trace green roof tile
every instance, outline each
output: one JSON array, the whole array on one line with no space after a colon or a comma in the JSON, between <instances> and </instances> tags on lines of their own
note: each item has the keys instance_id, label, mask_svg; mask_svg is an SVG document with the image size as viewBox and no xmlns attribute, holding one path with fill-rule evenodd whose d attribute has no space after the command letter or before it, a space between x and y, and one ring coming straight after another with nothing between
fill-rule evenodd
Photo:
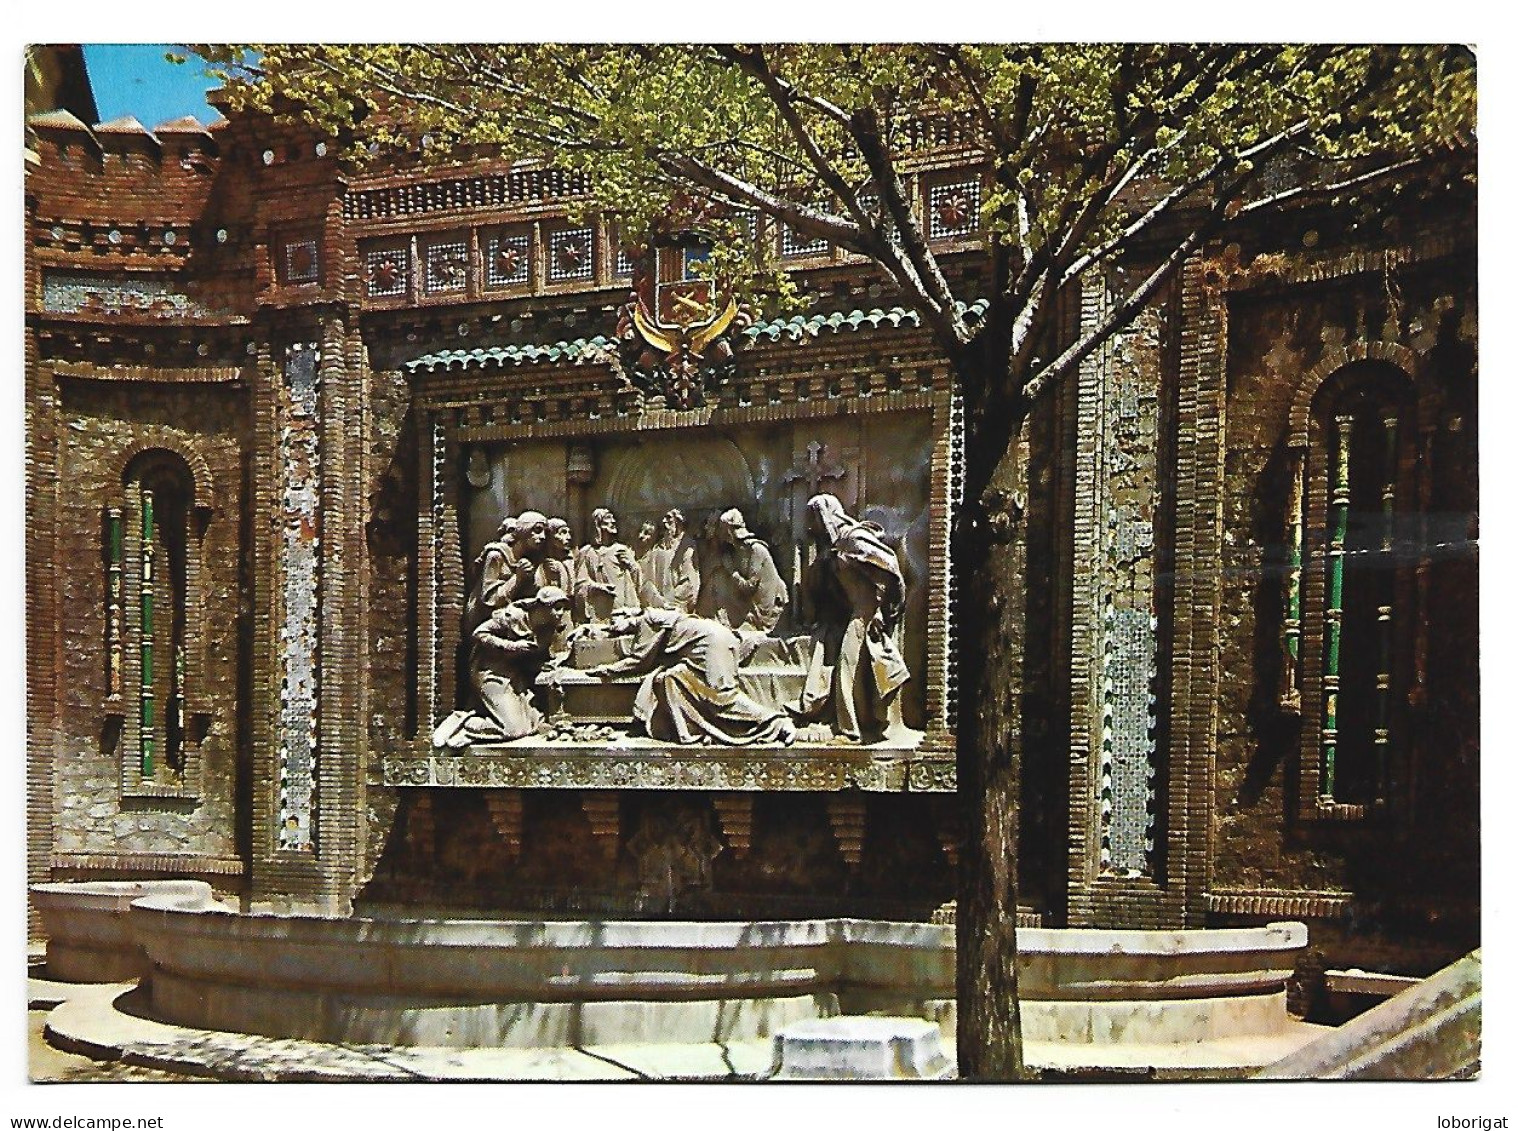
<instances>
[{"instance_id":1,"label":"green roof tile","mask_svg":"<svg viewBox=\"0 0 1518 1131\"><path fill-rule=\"evenodd\" d=\"M599 335L592 338L580 338L544 344L519 344L467 350L443 350L409 361L405 367L411 372L511 366L540 361L581 363L599 358L604 351L614 346L612 339ZM740 346L785 340L800 342L817 337L823 332L857 331L864 326L874 329L919 326L921 320L916 312L896 305L887 311L877 307L866 311L858 309L756 322L736 336ZM990 305L986 299L979 299L968 305L958 304L960 311L971 324L978 323Z\"/></svg>"}]
</instances>

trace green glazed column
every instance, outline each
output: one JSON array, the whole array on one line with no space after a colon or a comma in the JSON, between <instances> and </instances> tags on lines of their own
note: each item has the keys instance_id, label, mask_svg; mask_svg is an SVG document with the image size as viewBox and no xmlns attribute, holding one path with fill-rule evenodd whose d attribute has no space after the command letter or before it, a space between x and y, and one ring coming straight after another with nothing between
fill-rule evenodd
<instances>
[{"instance_id":1,"label":"green glazed column","mask_svg":"<svg viewBox=\"0 0 1518 1131\"><path fill-rule=\"evenodd\" d=\"M1283 615L1283 670L1281 707L1295 711L1300 710L1300 656L1302 636L1302 583L1303 508L1305 465L1305 451L1292 450L1287 511L1287 568Z\"/></svg>"},{"instance_id":2,"label":"green glazed column","mask_svg":"<svg viewBox=\"0 0 1518 1131\"><path fill-rule=\"evenodd\" d=\"M106 611L107 695L112 699L119 699L123 691L124 627L123 513L121 507L109 507L106 511L106 576L107 607Z\"/></svg>"},{"instance_id":3,"label":"green glazed column","mask_svg":"<svg viewBox=\"0 0 1518 1131\"><path fill-rule=\"evenodd\" d=\"M1323 800L1331 802L1334 794L1338 736L1337 727L1340 681L1340 661L1344 599L1346 542L1350 499L1350 449L1354 419L1351 415L1336 415L1333 424L1333 455L1329 500L1328 592L1325 609L1322 735L1322 779L1320 794Z\"/></svg>"},{"instance_id":4,"label":"green glazed column","mask_svg":"<svg viewBox=\"0 0 1518 1131\"><path fill-rule=\"evenodd\" d=\"M150 489L142 489L140 493L141 521L141 537L140 654L141 658L139 740L140 770L144 778L153 777L155 754L154 732L155 722L153 669L154 627L154 496Z\"/></svg>"}]
</instances>

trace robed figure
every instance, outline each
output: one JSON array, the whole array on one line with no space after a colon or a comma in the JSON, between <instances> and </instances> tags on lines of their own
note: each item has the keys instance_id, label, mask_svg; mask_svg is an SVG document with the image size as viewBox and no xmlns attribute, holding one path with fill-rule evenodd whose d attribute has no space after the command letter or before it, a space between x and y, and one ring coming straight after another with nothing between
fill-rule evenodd
<instances>
[{"instance_id":1,"label":"robed figure","mask_svg":"<svg viewBox=\"0 0 1518 1131\"><path fill-rule=\"evenodd\" d=\"M807 525L818 552L808 582L818 622L818 633L801 699L790 708L798 722L825 722L837 737L865 743L880 741L898 716L897 693L910 676L895 638L904 603L905 585L896 553L884 540L881 526L848 516L837 497L821 493L807 502Z\"/></svg>"},{"instance_id":2,"label":"robed figure","mask_svg":"<svg viewBox=\"0 0 1518 1131\"><path fill-rule=\"evenodd\" d=\"M654 739L690 744L706 741L726 745L789 744L795 737L794 725L784 711L764 706L740 688L738 669L753 647L733 630L713 620L682 614L673 610L653 609L613 615L613 634L637 633L631 654L618 661L588 670L588 674L601 678L644 674L634 702L634 717Z\"/></svg>"},{"instance_id":3,"label":"robed figure","mask_svg":"<svg viewBox=\"0 0 1518 1131\"><path fill-rule=\"evenodd\" d=\"M608 508L597 508L592 515L592 541L578 549L574 561L576 620L582 624L608 621L613 612L620 609L641 609L640 575L632 550L617 539L618 527L615 515Z\"/></svg>"},{"instance_id":4,"label":"robed figure","mask_svg":"<svg viewBox=\"0 0 1518 1131\"><path fill-rule=\"evenodd\" d=\"M545 587L496 611L472 633L471 681L477 697L479 717L465 728L473 740L511 741L535 733L541 728L545 718L533 700L535 678L550 661L553 641L560 634L570 606L569 595L554 587Z\"/></svg>"}]
</instances>

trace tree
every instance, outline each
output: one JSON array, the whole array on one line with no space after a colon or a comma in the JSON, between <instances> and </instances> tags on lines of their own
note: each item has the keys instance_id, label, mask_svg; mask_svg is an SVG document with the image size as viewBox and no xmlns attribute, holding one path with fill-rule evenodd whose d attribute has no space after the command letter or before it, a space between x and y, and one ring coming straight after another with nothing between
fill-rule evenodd
<instances>
[{"instance_id":1,"label":"tree","mask_svg":"<svg viewBox=\"0 0 1518 1131\"><path fill-rule=\"evenodd\" d=\"M966 415L965 493L951 541L962 579L960 623L977 625L980 636L960 654L959 779L965 825L959 900L959 1064L966 1077L1022 1078L1015 963L1018 732L1015 641L1024 600L1015 528L1016 465L1037 399L1159 296L1183 264L1230 227L1298 200L1337 201L1473 148L1475 62L1464 48L1229 45L880 45L365 46L263 44L199 49L224 67L230 104L297 118L353 143L358 160L395 147L437 155L484 147L512 158L545 159L584 175L590 199L635 238L695 201L755 212L868 258L936 340L957 379ZM983 245L965 271L947 272L913 207L908 182L923 125L951 133L984 162ZM741 238L719 242L714 269L793 301L794 289ZM1060 296L1099 283L1110 292L1099 319L1072 332L1059 324ZM985 300L981 318L966 314L973 300Z\"/></svg>"}]
</instances>

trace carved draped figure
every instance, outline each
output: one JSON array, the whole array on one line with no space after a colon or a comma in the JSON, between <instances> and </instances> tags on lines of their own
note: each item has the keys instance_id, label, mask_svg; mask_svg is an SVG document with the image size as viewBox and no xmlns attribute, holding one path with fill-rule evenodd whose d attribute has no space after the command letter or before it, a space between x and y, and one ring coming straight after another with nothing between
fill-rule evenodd
<instances>
[{"instance_id":1,"label":"carved draped figure","mask_svg":"<svg viewBox=\"0 0 1518 1131\"><path fill-rule=\"evenodd\" d=\"M735 601L728 618L733 627L767 633L775 628L788 602L788 590L780 575L768 546L758 538L750 536L727 548L723 558L730 561Z\"/></svg>"},{"instance_id":2,"label":"carved draped figure","mask_svg":"<svg viewBox=\"0 0 1518 1131\"><path fill-rule=\"evenodd\" d=\"M501 729L500 740L512 740L534 733L545 719L532 699L533 680L550 657L549 643L554 630L551 624L543 631L535 630L528 611L520 604L512 604L494 611L472 634L473 651L470 669L481 712ZM479 734L477 738L496 737Z\"/></svg>"},{"instance_id":3,"label":"carved draped figure","mask_svg":"<svg viewBox=\"0 0 1518 1131\"><path fill-rule=\"evenodd\" d=\"M606 622L615 609L641 609L639 570L630 550L624 543L615 542L602 545L586 544L575 554L574 589L576 619L581 623Z\"/></svg>"},{"instance_id":4,"label":"carved draped figure","mask_svg":"<svg viewBox=\"0 0 1518 1131\"><path fill-rule=\"evenodd\" d=\"M682 533L676 542L661 541L650 548L639 560L642 577L642 599L644 607L669 609L688 614L695 611L701 587L701 579L697 563L696 542L690 535Z\"/></svg>"},{"instance_id":5,"label":"carved draped figure","mask_svg":"<svg viewBox=\"0 0 1518 1131\"><path fill-rule=\"evenodd\" d=\"M750 647L731 629L712 620L662 610L648 610L638 619L638 638L633 653L601 670L604 676L646 673L635 698L634 717L653 738L685 744L709 741L724 745L790 744L794 738L794 727L784 711L763 706L739 687L739 667Z\"/></svg>"},{"instance_id":6,"label":"carved draped figure","mask_svg":"<svg viewBox=\"0 0 1518 1131\"><path fill-rule=\"evenodd\" d=\"M911 677L894 638L905 596L905 584L895 552L883 541L881 527L848 516L835 496L819 495L808 501L809 520L821 551L808 581L819 622L819 631L801 698L791 709L799 722L826 722L837 736L861 742L878 742L895 722L897 691Z\"/></svg>"},{"instance_id":7,"label":"carved draped figure","mask_svg":"<svg viewBox=\"0 0 1518 1131\"><path fill-rule=\"evenodd\" d=\"M473 581L466 604L463 627L464 638L468 640L475 629L497 609L510 602L503 592L504 584L515 575L517 556L511 540L500 539L486 544L472 566Z\"/></svg>"}]
</instances>

